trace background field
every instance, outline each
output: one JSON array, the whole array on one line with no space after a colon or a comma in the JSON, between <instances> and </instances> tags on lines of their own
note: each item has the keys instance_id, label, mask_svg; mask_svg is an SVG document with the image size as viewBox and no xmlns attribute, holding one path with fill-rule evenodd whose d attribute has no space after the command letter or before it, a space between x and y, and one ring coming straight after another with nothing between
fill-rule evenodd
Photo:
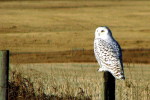
<instances>
[{"instance_id":1,"label":"background field","mask_svg":"<svg viewBox=\"0 0 150 100\"><path fill-rule=\"evenodd\" d=\"M0 49L8 49L14 52L43 52L60 51L76 49L76 48L93 49L93 45L94 33L95 29L100 26L109 26L112 31L114 36L119 42L123 48L150 48L149 41L150 43L150 34L149 36L150 31L149 27L150 25L149 21L150 17L150 2L148 1L88 1L23 1L21 2L15 1L11 2L0 2L0 24L1 22L0 29Z\"/></svg>"},{"instance_id":2,"label":"background field","mask_svg":"<svg viewBox=\"0 0 150 100\"><path fill-rule=\"evenodd\" d=\"M142 58L140 58L145 60L144 61L138 60L139 61L133 59L134 62L140 62L144 63L150 62L146 60L150 58L150 53L147 53L150 48L150 34L149 36L150 31L149 27L150 25L149 21L150 17L150 1L89 1L91 0L86 1L82 0L74 1L71 0L67 1L12 1L0 2L0 45L0 49L9 49L11 52L11 54L18 54L11 57L12 63L21 62L19 63L26 62L48 62L57 61L61 58L53 55L53 57L49 56L50 52L57 52L56 54L63 56L65 59L67 55L61 55L60 51L75 51L90 50L92 51L93 49L94 32L97 27L102 26L109 26L112 31L114 36L120 44L123 49L136 49L134 55L139 58L140 54L142 53ZM128 52L129 54L124 56L125 61L129 61L127 60L134 57L129 55L134 52ZM89 52L91 56L87 57L93 60L93 52ZM48 58L41 60L46 54ZM60 62L66 62L62 58ZM88 59L84 59L84 61L89 61ZM140 51L144 49L145 51Z\"/></svg>"}]
</instances>

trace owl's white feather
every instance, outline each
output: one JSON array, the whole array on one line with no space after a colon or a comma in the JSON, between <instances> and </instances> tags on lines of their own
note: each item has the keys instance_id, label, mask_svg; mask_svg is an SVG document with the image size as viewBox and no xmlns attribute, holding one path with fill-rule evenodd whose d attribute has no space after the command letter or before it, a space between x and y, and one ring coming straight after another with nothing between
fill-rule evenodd
<instances>
[{"instance_id":1,"label":"owl's white feather","mask_svg":"<svg viewBox=\"0 0 150 100\"><path fill-rule=\"evenodd\" d=\"M120 46L116 40L114 39L110 30L108 27L98 27L95 32L94 49L95 56L100 66L99 70L97 71L108 71L117 79L125 80L123 79L125 79L123 67L122 56L122 52Z\"/></svg>"}]
</instances>

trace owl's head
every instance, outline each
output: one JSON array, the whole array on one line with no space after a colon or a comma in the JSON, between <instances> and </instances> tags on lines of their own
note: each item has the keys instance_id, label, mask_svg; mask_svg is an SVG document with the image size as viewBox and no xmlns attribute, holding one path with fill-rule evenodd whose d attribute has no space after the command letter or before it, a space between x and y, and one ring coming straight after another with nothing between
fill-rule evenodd
<instances>
[{"instance_id":1,"label":"owl's head","mask_svg":"<svg viewBox=\"0 0 150 100\"><path fill-rule=\"evenodd\" d=\"M111 31L108 27L104 26L100 27L98 27L95 32L95 38L100 38L104 39L108 37L112 37L112 35Z\"/></svg>"}]
</instances>

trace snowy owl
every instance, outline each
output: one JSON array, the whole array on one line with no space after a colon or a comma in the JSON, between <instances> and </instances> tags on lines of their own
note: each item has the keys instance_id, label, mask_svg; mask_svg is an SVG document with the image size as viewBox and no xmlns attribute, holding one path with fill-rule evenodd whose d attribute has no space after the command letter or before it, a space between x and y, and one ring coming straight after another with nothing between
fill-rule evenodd
<instances>
[{"instance_id":1,"label":"snowy owl","mask_svg":"<svg viewBox=\"0 0 150 100\"><path fill-rule=\"evenodd\" d=\"M122 54L121 49L118 43L113 37L111 31L108 27L98 27L95 32L94 47L94 53L97 60L100 66L101 67L97 70L100 72L101 71L108 71L117 79L125 80L124 73L122 59Z\"/></svg>"}]
</instances>

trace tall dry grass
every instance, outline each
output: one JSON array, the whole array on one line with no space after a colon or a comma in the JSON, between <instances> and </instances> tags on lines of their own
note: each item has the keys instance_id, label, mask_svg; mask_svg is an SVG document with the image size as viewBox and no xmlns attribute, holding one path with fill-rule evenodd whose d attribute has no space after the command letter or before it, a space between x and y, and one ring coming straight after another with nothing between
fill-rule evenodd
<instances>
[{"instance_id":1,"label":"tall dry grass","mask_svg":"<svg viewBox=\"0 0 150 100\"><path fill-rule=\"evenodd\" d=\"M60 96L53 94L55 95L51 94L45 94L44 91L43 86L41 83L39 87L38 86L38 91L36 91L33 85L35 84L32 82L31 82L30 78L24 78L21 73L17 72L18 71L13 71L12 73L11 71L12 77L11 76L12 80L12 81L9 82L8 87L9 85L8 96L8 100L91 100L91 98L90 97L86 97L82 95L78 96L79 97L74 97L70 95ZM56 89L57 88L53 87L54 91L56 91Z\"/></svg>"},{"instance_id":2,"label":"tall dry grass","mask_svg":"<svg viewBox=\"0 0 150 100\"><path fill-rule=\"evenodd\" d=\"M35 96L38 99L42 98L40 94L44 94L45 97L50 97L45 100L49 100L51 96L53 96L57 97L56 100L102 100L103 92L103 83L102 78L103 74L96 71L98 67L97 64L89 63L84 64L82 63L60 63L58 64L27 64L15 65L11 65L10 78L10 83L14 82L15 84L17 81L17 86L25 87L21 90L25 89L27 92L28 88ZM150 94L150 89L149 72L150 68L146 65L136 65L132 64L131 66L130 64L125 66L125 70L126 80L124 81L117 80L116 83L116 99L119 100L149 100L150 97L149 92ZM23 85L27 83L33 84L28 86L30 87L26 87ZM21 76L22 77L16 78L19 72ZM14 70L17 73L13 74ZM17 80L21 80L21 84L19 81ZM12 93L15 91L11 91Z\"/></svg>"}]
</instances>

